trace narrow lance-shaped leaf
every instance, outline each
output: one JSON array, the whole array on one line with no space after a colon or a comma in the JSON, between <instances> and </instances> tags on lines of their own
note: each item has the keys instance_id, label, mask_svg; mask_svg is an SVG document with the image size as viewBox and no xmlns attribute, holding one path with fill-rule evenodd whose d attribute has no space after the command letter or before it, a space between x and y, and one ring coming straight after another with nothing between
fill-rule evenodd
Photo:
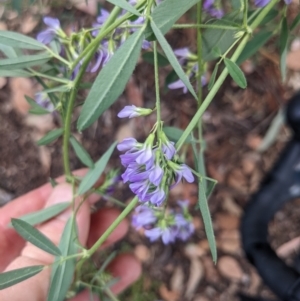
<instances>
[{"instance_id":1,"label":"narrow lance-shaped leaf","mask_svg":"<svg viewBox=\"0 0 300 301\"><path fill-rule=\"evenodd\" d=\"M88 153L80 143L73 137L71 137L70 140L70 142L77 156L83 164L87 166L88 167L93 168L94 166L94 165L93 161Z\"/></svg>"},{"instance_id":2,"label":"narrow lance-shaped leaf","mask_svg":"<svg viewBox=\"0 0 300 301\"><path fill-rule=\"evenodd\" d=\"M201 0L191 0L187 1L179 0L165 0L154 9L151 15L152 19L163 34L167 33L173 25L183 14L200 1ZM148 27L145 33L146 38L152 34L151 28Z\"/></svg>"},{"instance_id":3,"label":"narrow lance-shaped leaf","mask_svg":"<svg viewBox=\"0 0 300 301\"><path fill-rule=\"evenodd\" d=\"M51 59L51 55L47 53L43 53L41 54L31 55L27 55L19 56L15 58L11 58L5 59L0 60L0 70L4 70L6 69L11 70L27 68L44 64Z\"/></svg>"},{"instance_id":4,"label":"narrow lance-shaped leaf","mask_svg":"<svg viewBox=\"0 0 300 301\"><path fill-rule=\"evenodd\" d=\"M226 59L225 57L224 62L229 73L233 80L242 88L246 88L247 86L247 82L243 72L242 71L234 62L227 58Z\"/></svg>"},{"instance_id":5,"label":"narrow lance-shaped leaf","mask_svg":"<svg viewBox=\"0 0 300 301\"><path fill-rule=\"evenodd\" d=\"M170 63L178 76L186 86L190 92L195 98L196 99L198 99L196 94L187 76L183 70L174 53L172 49L160 30L159 29L156 24L152 21L151 22L151 26L155 35L163 50Z\"/></svg>"},{"instance_id":6,"label":"narrow lance-shaped leaf","mask_svg":"<svg viewBox=\"0 0 300 301\"><path fill-rule=\"evenodd\" d=\"M117 6L124 9L125 10L132 13L133 14L137 16L140 16L140 13L132 6L127 2L124 0L106 0L109 2L115 5L116 6Z\"/></svg>"},{"instance_id":7,"label":"narrow lance-shaped leaf","mask_svg":"<svg viewBox=\"0 0 300 301\"><path fill-rule=\"evenodd\" d=\"M48 253L58 256L62 254L61 253L57 246L54 245L45 235L35 228L29 224L22 220L13 218L12 220L12 224L14 228L19 234L21 236L27 241Z\"/></svg>"},{"instance_id":8,"label":"narrow lance-shaped leaf","mask_svg":"<svg viewBox=\"0 0 300 301\"><path fill-rule=\"evenodd\" d=\"M215 82L216 77L219 65L217 64L216 64L212 73L208 86L208 90L212 90L211 89L213 86Z\"/></svg>"},{"instance_id":9,"label":"narrow lance-shaped leaf","mask_svg":"<svg viewBox=\"0 0 300 301\"><path fill-rule=\"evenodd\" d=\"M93 123L105 110L113 104L123 91L133 71L138 60L144 37L142 28L137 31L126 40L104 67L99 74L96 79L84 104L81 113L79 117L77 126L79 130L83 130Z\"/></svg>"},{"instance_id":10,"label":"narrow lance-shaped leaf","mask_svg":"<svg viewBox=\"0 0 300 301\"><path fill-rule=\"evenodd\" d=\"M30 73L24 70L18 69L14 70L0 70L0 76L3 77L31 77L34 76Z\"/></svg>"},{"instance_id":11,"label":"narrow lance-shaped leaf","mask_svg":"<svg viewBox=\"0 0 300 301\"><path fill-rule=\"evenodd\" d=\"M36 225L44 222L56 216L62 212L67 208L69 207L71 203L69 202L63 202L65 203L60 203L38 211L24 215L23 216L18 218L19 219L24 221L31 225ZM8 225L11 226L11 225L12 224Z\"/></svg>"},{"instance_id":12,"label":"narrow lance-shaped leaf","mask_svg":"<svg viewBox=\"0 0 300 301\"><path fill-rule=\"evenodd\" d=\"M30 113L38 115L42 115L51 113L51 112L42 107L36 103L37 102L28 96L26 94L25 97L26 101L30 104L31 108L29 111Z\"/></svg>"},{"instance_id":13,"label":"narrow lance-shaped leaf","mask_svg":"<svg viewBox=\"0 0 300 301\"><path fill-rule=\"evenodd\" d=\"M38 266L32 266L18 269L6 272L0 274L0 290L1 290L14 285L27 279L37 274L43 270L44 266L40 265L36 265Z\"/></svg>"},{"instance_id":14,"label":"narrow lance-shaped leaf","mask_svg":"<svg viewBox=\"0 0 300 301\"><path fill-rule=\"evenodd\" d=\"M50 143L58 138L62 135L63 131L63 129L61 128L59 129L55 129L47 133L44 137L37 141L37 144L40 145L45 145Z\"/></svg>"},{"instance_id":15,"label":"narrow lance-shaped leaf","mask_svg":"<svg viewBox=\"0 0 300 301\"><path fill-rule=\"evenodd\" d=\"M74 275L76 258L69 259L60 263L59 257L56 257L56 262L52 267L50 287L49 289L47 301L61 301L65 300L66 295L72 282ZM71 217L66 224L59 244L59 248L61 251L63 257L77 254L76 253L78 248L76 244L76 235L77 231L76 222ZM75 226L75 229L73 229L73 221Z\"/></svg>"},{"instance_id":16,"label":"narrow lance-shaped leaf","mask_svg":"<svg viewBox=\"0 0 300 301\"><path fill-rule=\"evenodd\" d=\"M78 189L78 193L79 195L83 194L89 190L97 181L103 172L112 154L117 143L115 141L105 153L95 164L93 169L89 170L89 171L85 176L81 182Z\"/></svg>"},{"instance_id":17,"label":"narrow lance-shaped leaf","mask_svg":"<svg viewBox=\"0 0 300 301\"><path fill-rule=\"evenodd\" d=\"M45 49L45 45L36 40L32 38L15 32L9 31L2 31L1 29L0 34L0 44L11 46L16 48L27 49L40 50Z\"/></svg>"},{"instance_id":18,"label":"narrow lance-shaped leaf","mask_svg":"<svg viewBox=\"0 0 300 301\"><path fill-rule=\"evenodd\" d=\"M283 81L284 81L286 77L286 60L287 52L288 34L289 34L288 30L288 26L286 17L282 19L280 38L280 61L280 63L281 74Z\"/></svg>"},{"instance_id":19,"label":"narrow lance-shaped leaf","mask_svg":"<svg viewBox=\"0 0 300 301\"><path fill-rule=\"evenodd\" d=\"M203 181L199 180L199 205L203 220L206 234L209 244L213 260L216 264L217 258L217 252L215 239L212 222L211 218L207 201L206 192L203 182Z\"/></svg>"},{"instance_id":20,"label":"narrow lance-shaped leaf","mask_svg":"<svg viewBox=\"0 0 300 301\"><path fill-rule=\"evenodd\" d=\"M172 141L176 143L178 141L181 136L183 132L184 131L180 129L175 127L163 127L163 130L167 137ZM188 136L185 142L188 143L190 143L192 141L192 137L190 136Z\"/></svg>"}]
</instances>

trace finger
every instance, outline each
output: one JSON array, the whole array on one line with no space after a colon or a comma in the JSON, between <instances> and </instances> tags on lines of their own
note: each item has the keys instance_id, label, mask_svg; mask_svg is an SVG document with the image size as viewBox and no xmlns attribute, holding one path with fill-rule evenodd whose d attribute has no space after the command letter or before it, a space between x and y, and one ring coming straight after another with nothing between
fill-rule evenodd
<instances>
[{"instance_id":1,"label":"finger","mask_svg":"<svg viewBox=\"0 0 300 301\"><path fill-rule=\"evenodd\" d=\"M111 208L105 208L91 215L91 229L87 244L88 247L91 247L115 220L119 216L120 212L118 210ZM121 239L127 233L128 229L128 221L125 219L120 223L103 244L101 247L105 247Z\"/></svg>"},{"instance_id":2,"label":"finger","mask_svg":"<svg viewBox=\"0 0 300 301\"><path fill-rule=\"evenodd\" d=\"M16 218L28 213L40 210L45 206L46 201L49 197L53 190L52 186L48 183L16 199L0 209L0 272L4 270L4 269L8 264L10 262L19 255L21 250L25 246L25 241L12 229L7 227L11 220L11 218ZM87 169L81 169L74 172L74 174L78 176L82 176L86 173ZM100 197L94 195L90 200L94 203ZM64 182L64 177L62 176L57 179L58 182ZM60 201L67 201L71 200L66 198Z\"/></svg>"},{"instance_id":3,"label":"finger","mask_svg":"<svg viewBox=\"0 0 300 301\"><path fill-rule=\"evenodd\" d=\"M118 282L110 288L113 293L117 295L136 281L140 277L142 269L141 265L137 259L133 256L129 254L120 255L109 265L108 269L112 276L118 279ZM85 290L85 291L79 294L75 297L69 301L85 301L89 300L89 291ZM94 301L99 301L98 297L94 296Z\"/></svg>"},{"instance_id":4,"label":"finger","mask_svg":"<svg viewBox=\"0 0 300 301\"><path fill-rule=\"evenodd\" d=\"M49 287L50 273L50 269L45 269L40 273L33 277L28 279L27 280L7 289L0 291L0 301L9 301L13 300L16 301L27 300L36 301L45 300ZM22 252L21 256L16 258L8 267L6 270L12 270L33 265L48 264L53 261L53 257L45 252L28 243ZM65 212L39 227L39 230L56 243L59 241L67 219L68 219L68 212ZM86 201L80 208L76 217L79 234L79 239L82 244L85 244L88 236L90 217L89 205ZM48 200L47 204L51 203L52 204L58 202L63 197L68 197L72 196L71 187L67 184L61 184L54 189ZM80 202L79 198L76 202Z\"/></svg>"},{"instance_id":5,"label":"finger","mask_svg":"<svg viewBox=\"0 0 300 301\"><path fill-rule=\"evenodd\" d=\"M140 263L133 255L129 254L120 254L108 267L109 272L115 277L119 279L119 281L111 287L111 290L116 294L120 293L122 291L137 280L140 277L142 269Z\"/></svg>"}]
</instances>

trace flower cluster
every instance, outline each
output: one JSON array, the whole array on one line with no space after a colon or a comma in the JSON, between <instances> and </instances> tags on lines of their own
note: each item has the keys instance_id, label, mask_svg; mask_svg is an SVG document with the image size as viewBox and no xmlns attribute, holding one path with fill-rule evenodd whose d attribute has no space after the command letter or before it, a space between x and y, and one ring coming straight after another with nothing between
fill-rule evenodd
<instances>
[{"instance_id":1,"label":"flower cluster","mask_svg":"<svg viewBox=\"0 0 300 301\"><path fill-rule=\"evenodd\" d=\"M198 55L192 54L188 48L182 48L174 50L174 52L183 68L186 70L186 73L190 80L194 80L197 78L198 74L198 65L197 56ZM169 90L170 89L183 89L184 94L185 92L186 94L188 90L185 84L180 79L168 85ZM201 77L202 86L206 85L207 84L207 80L205 76Z\"/></svg>"},{"instance_id":2,"label":"flower cluster","mask_svg":"<svg viewBox=\"0 0 300 301\"><path fill-rule=\"evenodd\" d=\"M194 232L194 227L192 223L192 218L188 211L188 201L178 201L177 203L179 206L178 210L171 210L164 212L156 208L150 207L146 205L141 205L136 208L134 214L132 218L132 224L137 230L144 229L145 236L149 238L151 242L158 240L160 237L165 245L173 242L177 239L182 241L186 241Z\"/></svg>"}]
</instances>

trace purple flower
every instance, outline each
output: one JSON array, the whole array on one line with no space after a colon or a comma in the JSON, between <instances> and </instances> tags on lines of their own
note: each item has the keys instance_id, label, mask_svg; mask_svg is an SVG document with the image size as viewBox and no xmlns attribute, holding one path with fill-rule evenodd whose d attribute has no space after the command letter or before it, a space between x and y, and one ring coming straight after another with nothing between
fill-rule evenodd
<instances>
[{"instance_id":1,"label":"purple flower","mask_svg":"<svg viewBox=\"0 0 300 301\"><path fill-rule=\"evenodd\" d=\"M128 117L131 118L136 117L141 115L138 112L138 108L134 105L130 105L132 106L126 106L121 110L117 116L120 118L124 118Z\"/></svg>"},{"instance_id":2,"label":"purple flower","mask_svg":"<svg viewBox=\"0 0 300 301\"><path fill-rule=\"evenodd\" d=\"M150 202L154 205L159 206L162 204L166 197L166 194L164 190L160 187L156 187L156 189L152 192L151 192L147 195L146 196L147 199L150 198Z\"/></svg>"},{"instance_id":3,"label":"purple flower","mask_svg":"<svg viewBox=\"0 0 300 301\"><path fill-rule=\"evenodd\" d=\"M38 105L44 108L50 112L53 112L55 108L54 107L54 106L50 100L47 93L41 92L39 92L35 94L35 100Z\"/></svg>"},{"instance_id":4,"label":"purple flower","mask_svg":"<svg viewBox=\"0 0 300 301\"><path fill-rule=\"evenodd\" d=\"M129 151L133 151L138 150L137 146L139 145L136 139L134 138L125 138L122 142L117 145L117 149L120 151L124 152Z\"/></svg>"},{"instance_id":5,"label":"purple flower","mask_svg":"<svg viewBox=\"0 0 300 301\"><path fill-rule=\"evenodd\" d=\"M156 164L149 170L149 174L148 176L151 183L157 186L161 183L164 173L162 168L159 165L157 161Z\"/></svg>"},{"instance_id":6,"label":"purple flower","mask_svg":"<svg viewBox=\"0 0 300 301\"><path fill-rule=\"evenodd\" d=\"M183 89L183 93L186 94L188 90L186 86L182 81L182 79L181 81L180 79L168 85L168 88L171 89L181 89L181 88Z\"/></svg>"},{"instance_id":7,"label":"purple flower","mask_svg":"<svg viewBox=\"0 0 300 301\"><path fill-rule=\"evenodd\" d=\"M151 242L158 240L161 236L163 242L165 245L175 241L175 237L176 238L170 228L167 227L163 228L157 227L150 230L145 230L145 236L149 238Z\"/></svg>"},{"instance_id":8,"label":"purple flower","mask_svg":"<svg viewBox=\"0 0 300 301\"><path fill-rule=\"evenodd\" d=\"M93 24L93 27L99 27L103 25L109 16L110 14L107 10L103 9L100 10L100 14L97 18L96 21L97 22ZM97 29L96 29L92 31L92 34L94 37L97 36L99 30Z\"/></svg>"},{"instance_id":9,"label":"purple flower","mask_svg":"<svg viewBox=\"0 0 300 301\"><path fill-rule=\"evenodd\" d=\"M208 13L213 17L218 18L216 19L221 19L224 15L224 11L222 9L212 8L208 10Z\"/></svg>"},{"instance_id":10,"label":"purple flower","mask_svg":"<svg viewBox=\"0 0 300 301\"><path fill-rule=\"evenodd\" d=\"M44 17L43 19L44 23L49 27L45 30L40 32L37 36L37 40L42 43L45 44L49 44L55 37L60 29L61 29L60 22L58 19L49 17Z\"/></svg>"},{"instance_id":11,"label":"purple flower","mask_svg":"<svg viewBox=\"0 0 300 301\"><path fill-rule=\"evenodd\" d=\"M189 167L185 164L181 164L180 166L179 164L175 171L176 175L176 182L173 186L178 184L182 179L183 177L187 182L192 183L194 181L194 177Z\"/></svg>"},{"instance_id":12,"label":"purple flower","mask_svg":"<svg viewBox=\"0 0 300 301\"><path fill-rule=\"evenodd\" d=\"M263 7L267 5L270 1L271 0L255 0L255 5L258 7Z\"/></svg>"},{"instance_id":13,"label":"purple flower","mask_svg":"<svg viewBox=\"0 0 300 301\"><path fill-rule=\"evenodd\" d=\"M183 241L185 241L193 234L195 229L194 226L191 221L187 219L180 213L179 213L175 215L176 234L176 237Z\"/></svg>"},{"instance_id":14,"label":"purple flower","mask_svg":"<svg viewBox=\"0 0 300 301\"><path fill-rule=\"evenodd\" d=\"M157 219L155 215L153 210L147 206L143 205L139 205L135 210L135 212L132 218L132 225L137 229L144 228L148 228L157 221Z\"/></svg>"},{"instance_id":15,"label":"purple flower","mask_svg":"<svg viewBox=\"0 0 300 301\"><path fill-rule=\"evenodd\" d=\"M171 160L174 155L175 155L176 151L175 146L174 148L175 143L166 139L163 143L162 146L162 150L165 155L165 157L169 160Z\"/></svg>"}]
</instances>

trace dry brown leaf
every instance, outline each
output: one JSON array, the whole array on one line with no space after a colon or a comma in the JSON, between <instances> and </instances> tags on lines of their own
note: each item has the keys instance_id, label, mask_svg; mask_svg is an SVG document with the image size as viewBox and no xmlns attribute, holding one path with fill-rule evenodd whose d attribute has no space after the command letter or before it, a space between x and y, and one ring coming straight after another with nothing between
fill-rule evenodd
<instances>
[{"instance_id":1,"label":"dry brown leaf","mask_svg":"<svg viewBox=\"0 0 300 301\"><path fill-rule=\"evenodd\" d=\"M234 280L238 280L238 281L242 280L243 274L244 274L237 260L230 256L222 256L219 260L217 264L217 266L221 274L222 275L227 278Z\"/></svg>"},{"instance_id":2,"label":"dry brown leaf","mask_svg":"<svg viewBox=\"0 0 300 301\"><path fill-rule=\"evenodd\" d=\"M40 162L42 164L43 170L46 172L44 173L49 173L51 165L51 154L49 149L45 146L41 146L38 148L39 152L39 156Z\"/></svg>"},{"instance_id":3,"label":"dry brown leaf","mask_svg":"<svg viewBox=\"0 0 300 301\"><path fill-rule=\"evenodd\" d=\"M249 134L246 140L246 145L250 148L254 150L255 150L260 146L262 141L262 137L258 135L253 134Z\"/></svg>"},{"instance_id":4,"label":"dry brown leaf","mask_svg":"<svg viewBox=\"0 0 300 301\"><path fill-rule=\"evenodd\" d=\"M87 0L89 1L83 0L72 0L71 2L77 9L82 11L93 16L96 16L97 14L97 0Z\"/></svg>"},{"instance_id":5,"label":"dry brown leaf","mask_svg":"<svg viewBox=\"0 0 300 301\"><path fill-rule=\"evenodd\" d=\"M258 293L258 289L261 283L261 279L260 277L255 270L251 267L250 270L250 285L247 291L248 294L254 295Z\"/></svg>"},{"instance_id":6,"label":"dry brown leaf","mask_svg":"<svg viewBox=\"0 0 300 301\"><path fill-rule=\"evenodd\" d=\"M168 289L165 284L162 284L159 289L160 296L161 296L163 300L168 301L179 301L180 295L176 292L168 290Z\"/></svg>"},{"instance_id":7,"label":"dry brown leaf","mask_svg":"<svg viewBox=\"0 0 300 301\"><path fill-rule=\"evenodd\" d=\"M276 251L277 255L282 258L285 258L292 254L294 254L298 252L300 248L300 237L297 237L281 245Z\"/></svg>"},{"instance_id":8,"label":"dry brown leaf","mask_svg":"<svg viewBox=\"0 0 300 301\"><path fill-rule=\"evenodd\" d=\"M203 266L204 264L205 274L205 278L207 282L213 283L217 283L220 281L221 281L219 274L216 268L216 266L213 262L211 257L210 255L202 258Z\"/></svg>"},{"instance_id":9,"label":"dry brown leaf","mask_svg":"<svg viewBox=\"0 0 300 301\"><path fill-rule=\"evenodd\" d=\"M222 213L217 213L215 219L215 224L219 229L226 230L234 230L239 228L239 224L240 222L239 218L235 215L233 215Z\"/></svg>"},{"instance_id":10,"label":"dry brown leaf","mask_svg":"<svg viewBox=\"0 0 300 301\"><path fill-rule=\"evenodd\" d=\"M141 91L132 77L131 77L126 87L126 95L129 103L138 107L144 107L144 103L143 96Z\"/></svg>"},{"instance_id":11,"label":"dry brown leaf","mask_svg":"<svg viewBox=\"0 0 300 301\"><path fill-rule=\"evenodd\" d=\"M242 193L246 193L247 191L247 182L245 176L240 168L234 168L230 173L228 177L228 185L233 188Z\"/></svg>"},{"instance_id":12,"label":"dry brown leaf","mask_svg":"<svg viewBox=\"0 0 300 301\"><path fill-rule=\"evenodd\" d=\"M30 107L24 96L25 95L32 97L33 97L34 92L33 91L33 87L32 82L30 79L26 78L20 78L16 77L18 78L11 78L9 82L9 84L11 92L11 101L14 109L19 113L23 115L27 114Z\"/></svg>"},{"instance_id":13,"label":"dry brown leaf","mask_svg":"<svg viewBox=\"0 0 300 301\"><path fill-rule=\"evenodd\" d=\"M39 133L38 132L39 137L35 140L41 139L44 134L53 129L54 129L55 126L53 122L53 117L51 114L43 115L36 115L31 114L27 115L24 121L27 126L33 127L37 129ZM32 133L33 135L35 134L33 133Z\"/></svg>"},{"instance_id":14,"label":"dry brown leaf","mask_svg":"<svg viewBox=\"0 0 300 301\"><path fill-rule=\"evenodd\" d=\"M229 231L222 231L218 239L218 247L224 251L225 252L233 254L241 254L240 236L238 230L233 230Z\"/></svg>"},{"instance_id":15,"label":"dry brown leaf","mask_svg":"<svg viewBox=\"0 0 300 301\"><path fill-rule=\"evenodd\" d=\"M240 217L242 213L242 209L241 208L238 204L234 202L233 198L228 195L226 195L224 201L222 205L223 205L223 209L227 211L229 213L238 217Z\"/></svg>"},{"instance_id":16,"label":"dry brown leaf","mask_svg":"<svg viewBox=\"0 0 300 301\"><path fill-rule=\"evenodd\" d=\"M118 129L116 133L115 139L119 142L120 142L126 138L133 137L134 137L134 120L130 120L129 122L125 124L120 126Z\"/></svg>"},{"instance_id":17,"label":"dry brown leaf","mask_svg":"<svg viewBox=\"0 0 300 301\"><path fill-rule=\"evenodd\" d=\"M32 32L34 28L38 25L39 21L39 20L31 15L27 15L22 21L22 26L20 28L22 33L27 34Z\"/></svg>"},{"instance_id":18,"label":"dry brown leaf","mask_svg":"<svg viewBox=\"0 0 300 301\"><path fill-rule=\"evenodd\" d=\"M187 257L191 259L203 256L204 255L205 255L207 250L206 250L199 245L191 243L185 246L184 252Z\"/></svg>"},{"instance_id":19,"label":"dry brown leaf","mask_svg":"<svg viewBox=\"0 0 300 301\"><path fill-rule=\"evenodd\" d=\"M198 286L204 275L204 268L202 263L199 259L195 258L192 258L191 261L190 266L190 270L189 277L187 282L185 296L187 299L191 299L193 296Z\"/></svg>"},{"instance_id":20,"label":"dry brown leaf","mask_svg":"<svg viewBox=\"0 0 300 301\"><path fill-rule=\"evenodd\" d=\"M295 71L299 71L300 69L300 50L295 50L297 51L289 52L287 56L286 64L288 68Z\"/></svg>"},{"instance_id":21,"label":"dry brown leaf","mask_svg":"<svg viewBox=\"0 0 300 301\"><path fill-rule=\"evenodd\" d=\"M138 244L134 249L134 253L137 258L142 262L145 262L149 260L151 253L150 255L150 251L145 245L141 244Z\"/></svg>"},{"instance_id":22,"label":"dry brown leaf","mask_svg":"<svg viewBox=\"0 0 300 301\"><path fill-rule=\"evenodd\" d=\"M176 292L181 295L183 291L184 283L184 274L183 270L181 266L179 266L175 268L175 270L172 275L170 281L170 285L171 291L172 291Z\"/></svg>"}]
</instances>

